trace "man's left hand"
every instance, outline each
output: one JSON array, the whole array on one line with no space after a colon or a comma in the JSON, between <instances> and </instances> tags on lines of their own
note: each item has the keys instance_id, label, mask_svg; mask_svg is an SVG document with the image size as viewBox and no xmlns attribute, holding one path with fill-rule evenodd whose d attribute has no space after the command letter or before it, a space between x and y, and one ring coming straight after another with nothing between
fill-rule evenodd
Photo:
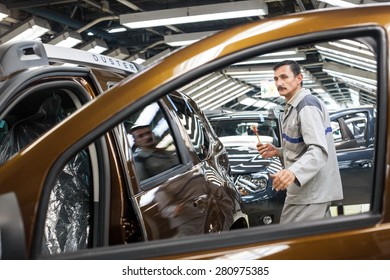
<instances>
[{"instance_id":1,"label":"man's left hand","mask_svg":"<svg viewBox=\"0 0 390 280\"><path fill-rule=\"evenodd\" d=\"M287 169L284 169L274 174L270 174L270 175L273 180L273 186L276 191L280 191L284 190L295 181L296 178L293 172Z\"/></svg>"}]
</instances>

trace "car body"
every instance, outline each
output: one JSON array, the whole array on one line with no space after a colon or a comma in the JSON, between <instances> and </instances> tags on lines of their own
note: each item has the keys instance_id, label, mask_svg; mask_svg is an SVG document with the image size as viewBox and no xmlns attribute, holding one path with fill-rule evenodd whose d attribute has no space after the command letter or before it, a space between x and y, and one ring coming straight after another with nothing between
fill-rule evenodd
<instances>
[{"instance_id":1,"label":"car body","mask_svg":"<svg viewBox=\"0 0 390 280\"><path fill-rule=\"evenodd\" d=\"M285 198L285 191L277 192L272 188L272 181L269 175L277 172L282 169L282 163L278 157L267 159L261 157L256 148L256 145L259 140L263 143L269 143L279 147L281 143L281 128L279 119L272 111L259 111L223 112L215 111L205 112L214 130L225 147L228 153L232 172L236 186L242 196L249 219L250 225L254 226L261 225L267 225L279 222L281 211ZM259 138L253 133L251 126L256 125Z\"/></svg>"},{"instance_id":2,"label":"car body","mask_svg":"<svg viewBox=\"0 0 390 280\"><path fill-rule=\"evenodd\" d=\"M81 150L67 161L56 176L55 182L44 187L25 179L26 186L2 183L0 193L13 193L19 202L24 224L27 256L32 259L38 255L50 255L76 251L108 244L122 244L141 241L162 239L213 232L218 232L247 226L247 217L241 210L241 198L235 188L229 173L229 161L223 145L214 135L202 112L190 98L178 92L172 93L136 111L97 141ZM39 138L48 131L55 134L56 126L77 115L76 111L94 99L105 94L100 84L114 84L138 71L135 65L117 60L115 64L122 63L127 67L134 66L135 71L127 72L117 68L107 69L95 63L94 67L70 66L50 66L47 52L52 48L39 42L18 42L0 46L1 65L5 66L12 60L12 65L4 69L1 87L2 97L0 160L3 168L24 150L29 148L42 156L31 162L31 168L24 169L22 178L32 178L35 167L47 165L44 159L48 154L51 146L61 146L61 138L67 138L78 127L68 126L69 131L63 132L40 149L33 145L46 138ZM13 255L12 249L2 248L2 255L5 259ZM148 137L140 140L138 130ZM87 120L83 118L76 122L81 125ZM81 52L86 58L94 55ZM185 126L188 122L195 124L189 128ZM43 217L44 227L38 225ZM100 60L111 59L99 55ZM58 49L57 51L70 52L74 51ZM91 114L87 119L95 119ZM39 233L34 233L40 227ZM2 171L2 178L6 177Z\"/></svg>"},{"instance_id":3,"label":"car body","mask_svg":"<svg viewBox=\"0 0 390 280\"><path fill-rule=\"evenodd\" d=\"M16 154L0 167L0 184L2 192L6 197L16 188L23 190L16 203L15 199L5 199L9 209L14 209L7 219L3 219L2 233L14 232L8 243L16 252L25 239L28 246L42 237L42 228L35 226L30 236L23 237L17 229L21 227L31 228L32 224L19 218L15 209L22 209L21 213L35 215L43 210L27 203L28 196L37 197L39 190L54 183L57 175L72 157L91 144L99 145L99 139L123 122L130 115L175 91L184 91L203 77L209 77L213 72L225 77L229 70L235 70L247 59L292 48L305 48L316 60L306 66L321 65L324 72L340 75L348 89L347 97L356 94L353 100L372 101L376 108L376 130L374 144L373 175L368 181L372 190L368 209L350 214L334 215L324 219L291 224L276 224L224 232L110 246L107 242L103 242L99 247L67 254L58 254L54 256L33 256L50 259L219 259L299 259L303 260L326 259L390 259L389 237L390 233L390 183L387 169L390 164L389 147L389 82L389 47L390 5L354 6L352 9L328 9L305 13L291 14L248 24L218 33L182 49L124 80L88 103L46 133L26 149ZM360 54L351 59L349 55L342 55L339 46L347 40L350 53L353 45L360 47L353 49L357 54L362 48L371 55ZM325 43L334 45L331 63L329 53L313 54L314 50L325 50L318 44ZM223 98L232 102L240 102L240 95L234 91L231 96L224 92ZM318 94L331 105L326 91ZM210 93L207 97L209 102L219 98ZM47 200L50 192L45 192L39 199ZM335 62L348 58L348 65ZM39 218L37 225L44 225L44 217ZM119 193L112 193L110 198L121 197ZM267 64L264 68L272 71L272 65ZM247 87L248 83L240 82L238 86ZM200 102L195 95L190 95L195 102ZM350 67L351 63L358 63L359 67ZM187 130L194 126L187 122ZM251 93L252 98L260 91L256 91ZM350 79L359 74L360 79ZM107 237L107 233L103 232L101 237ZM337 89L339 94L343 94L342 89ZM200 142L197 147L204 149Z\"/></svg>"}]
</instances>

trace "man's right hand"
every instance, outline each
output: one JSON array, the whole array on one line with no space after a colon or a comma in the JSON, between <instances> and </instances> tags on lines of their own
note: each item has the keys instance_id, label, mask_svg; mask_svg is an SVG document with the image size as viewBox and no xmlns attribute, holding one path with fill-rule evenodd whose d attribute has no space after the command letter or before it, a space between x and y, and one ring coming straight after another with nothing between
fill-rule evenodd
<instances>
[{"instance_id":1,"label":"man's right hand","mask_svg":"<svg viewBox=\"0 0 390 280\"><path fill-rule=\"evenodd\" d=\"M272 144L266 143L268 144L257 143L256 147L260 155L264 158L270 158L275 156L279 156L279 152L277 148L275 148Z\"/></svg>"}]
</instances>

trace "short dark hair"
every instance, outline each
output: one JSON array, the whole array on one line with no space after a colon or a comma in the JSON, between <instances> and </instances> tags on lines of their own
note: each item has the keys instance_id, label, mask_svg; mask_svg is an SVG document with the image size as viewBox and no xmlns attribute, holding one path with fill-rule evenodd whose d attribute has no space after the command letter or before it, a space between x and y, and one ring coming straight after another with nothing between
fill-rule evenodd
<instances>
[{"instance_id":1,"label":"short dark hair","mask_svg":"<svg viewBox=\"0 0 390 280\"><path fill-rule=\"evenodd\" d=\"M290 68L293 73L295 77L301 74L301 70L300 66L296 61L290 60L285 60L276 64L273 68L274 71L281 67L282 66L286 65L290 66ZM302 82L301 85L303 84Z\"/></svg>"},{"instance_id":2,"label":"short dark hair","mask_svg":"<svg viewBox=\"0 0 390 280\"><path fill-rule=\"evenodd\" d=\"M276 64L273 69L274 71L281 67L281 66L288 65L289 65L291 69L295 76L296 76L301 73L301 70L299 65L296 61L290 60L285 60Z\"/></svg>"}]
</instances>

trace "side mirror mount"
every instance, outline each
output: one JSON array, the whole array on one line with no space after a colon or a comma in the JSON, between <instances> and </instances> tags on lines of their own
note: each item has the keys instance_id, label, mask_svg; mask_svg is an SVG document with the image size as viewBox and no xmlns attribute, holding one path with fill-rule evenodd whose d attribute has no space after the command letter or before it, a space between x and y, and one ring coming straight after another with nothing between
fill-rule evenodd
<instances>
[{"instance_id":1,"label":"side mirror mount","mask_svg":"<svg viewBox=\"0 0 390 280\"><path fill-rule=\"evenodd\" d=\"M26 259L25 238L24 228L22 216L20 211L18 202L15 193L7 193L0 196L0 260L4 259L9 260Z\"/></svg>"}]
</instances>

